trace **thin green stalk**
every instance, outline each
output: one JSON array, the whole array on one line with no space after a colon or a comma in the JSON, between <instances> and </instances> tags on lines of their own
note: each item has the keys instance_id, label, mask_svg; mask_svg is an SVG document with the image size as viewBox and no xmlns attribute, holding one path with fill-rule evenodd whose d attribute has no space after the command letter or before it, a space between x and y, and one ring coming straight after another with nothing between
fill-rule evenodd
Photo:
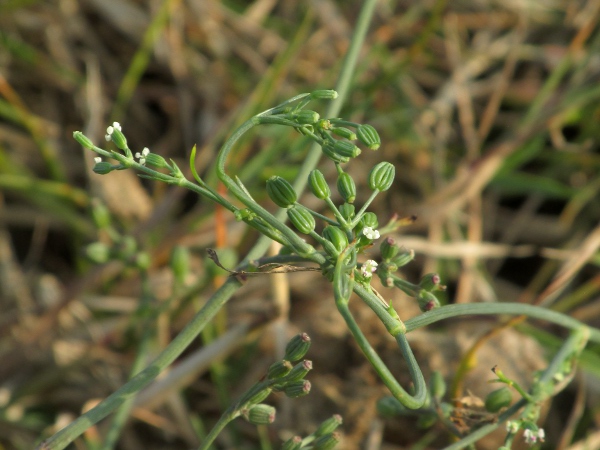
<instances>
[{"instance_id":1,"label":"thin green stalk","mask_svg":"<svg viewBox=\"0 0 600 450\"><path fill-rule=\"evenodd\" d=\"M174 340L158 356L149 366L92 409L79 417L70 424L42 443L37 449L44 450L55 450L64 448L91 426L97 423L154 380L158 374L174 362L177 357L190 345L204 327L216 314L233 294L242 285L236 278L231 276L213 295L204 306Z\"/></svg>"},{"instance_id":2,"label":"thin green stalk","mask_svg":"<svg viewBox=\"0 0 600 450\"><path fill-rule=\"evenodd\" d=\"M528 317L551 322L562 326L566 328L575 329L588 326L571 317L545 308L521 303L474 303L472 304L464 304L448 305L425 313L404 322L406 326L407 332L414 330L447 318L469 315L524 315ZM600 329L589 327L590 331L590 336L588 340L600 343Z\"/></svg>"}]
</instances>

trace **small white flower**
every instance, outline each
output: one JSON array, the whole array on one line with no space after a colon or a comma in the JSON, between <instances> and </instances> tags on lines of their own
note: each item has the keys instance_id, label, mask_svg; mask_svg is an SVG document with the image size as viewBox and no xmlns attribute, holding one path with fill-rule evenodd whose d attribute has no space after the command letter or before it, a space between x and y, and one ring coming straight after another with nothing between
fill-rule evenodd
<instances>
[{"instance_id":1,"label":"small white flower","mask_svg":"<svg viewBox=\"0 0 600 450\"><path fill-rule=\"evenodd\" d=\"M107 134L105 136L106 141L111 141L112 138L111 137L114 130L115 129L111 126L109 126L108 128L107 126L106 132Z\"/></svg>"},{"instance_id":2,"label":"small white flower","mask_svg":"<svg viewBox=\"0 0 600 450\"><path fill-rule=\"evenodd\" d=\"M371 240L377 239L381 236L378 230L373 230L373 228L371 227L366 227L362 230L362 234L369 239L373 239Z\"/></svg>"},{"instance_id":3,"label":"small white flower","mask_svg":"<svg viewBox=\"0 0 600 450\"><path fill-rule=\"evenodd\" d=\"M94 159L95 163L99 163L102 162L102 158L100 157L95 157Z\"/></svg>"},{"instance_id":4,"label":"small white flower","mask_svg":"<svg viewBox=\"0 0 600 450\"><path fill-rule=\"evenodd\" d=\"M516 421L507 421L506 426L506 430L509 432L514 434L515 433L519 430L519 423Z\"/></svg>"},{"instance_id":5,"label":"small white flower","mask_svg":"<svg viewBox=\"0 0 600 450\"><path fill-rule=\"evenodd\" d=\"M543 429L539 428L536 432L530 429L526 429L524 432L524 436L525 442L531 446L538 442L544 442L545 437L545 433Z\"/></svg>"},{"instance_id":6,"label":"small white flower","mask_svg":"<svg viewBox=\"0 0 600 450\"><path fill-rule=\"evenodd\" d=\"M361 274L366 278L370 278L375 271L376 271L378 264L378 263L373 260L368 260L362 265L361 270Z\"/></svg>"},{"instance_id":7,"label":"small white flower","mask_svg":"<svg viewBox=\"0 0 600 450\"><path fill-rule=\"evenodd\" d=\"M116 122L113 122L113 128L118 130L121 131L121 127L120 123Z\"/></svg>"},{"instance_id":8,"label":"small white flower","mask_svg":"<svg viewBox=\"0 0 600 450\"><path fill-rule=\"evenodd\" d=\"M139 163L143 165L144 165L146 161L146 157L150 152L150 150L146 147L145 146L141 153L140 152L136 152L135 157L139 159Z\"/></svg>"}]
</instances>

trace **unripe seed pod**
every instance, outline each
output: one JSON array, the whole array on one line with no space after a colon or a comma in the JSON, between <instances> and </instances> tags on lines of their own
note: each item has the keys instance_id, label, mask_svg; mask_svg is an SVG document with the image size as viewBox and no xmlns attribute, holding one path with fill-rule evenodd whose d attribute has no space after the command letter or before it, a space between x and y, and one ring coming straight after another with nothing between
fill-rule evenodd
<instances>
[{"instance_id":1,"label":"unripe seed pod","mask_svg":"<svg viewBox=\"0 0 600 450\"><path fill-rule=\"evenodd\" d=\"M329 186L322 172L316 169L310 172L308 179L308 183L312 193L319 199L325 199L330 197L331 193Z\"/></svg>"},{"instance_id":2,"label":"unripe seed pod","mask_svg":"<svg viewBox=\"0 0 600 450\"><path fill-rule=\"evenodd\" d=\"M307 333L300 333L292 338L286 345L285 354L284 358L289 361L297 361L301 359L305 356L309 349L311 344L311 339Z\"/></svg>"},{"instance_id":3,"label":"unripe seed pod","mask_svg":"<svg viewBox=\"0 0 600 450\"><path fill-rule=\"evenodd\" d=\"M300 450L302 445L302 438L299 436L293 436L293 437L284 442L281 448L281 450Z\"/></svg>"},{"instance_id":4,"label":"unripe seed pod","mask_svg":"<svg viewBox=\"0 0 600 450\"><path fill-rule=\"evenodd\" d=\"M279 206L284 208L288 208L294 204L297 200L297 195L292 186L292 185L283 178L279 176L273 176L268 179L266 184L267 192L272 201Z\"/></svg>"},{"instance_id":5,"label":"unripe seed pod","mask_svg":"<svg viewBox=\"0 0 600 450\"><path fill-rule=\"evenodd\" d=\"M270 395L272 391L272 387L262 387L258 384L252 387L248 392L243 395L240 401L240 404L245 404L254 405L258 404L264 400Z\"/></svg>"},{"instance_id":6,"label":"unripe seed pod","mask_svg":"<svg viewBox=\"0 0 600 450\"><path fill-rule=\"evenodd\" d=\"M294 366L290 372L285 378L285 382L287 383L304 379L304 378L312 368L312 361L308 360L304 360Z\"/></svg>"},{"instance_id":7,"label":"unripe seed pod","mask_svg":"<svg viewBox=\"0 0 600 450\"><path fill-rule=\"evenodd\" d=\"M102 264L108 261L110 254L110 248L103 243L99 242L95 242L90 244L85 248L85 252L88 258L92 261L98 264Z\"/></svg>"},{"instance_id":8,"label":"unripe seed pod","mask_svg":"<svg viewBox=\"0 0 600 450\"><path fill-rule=\"evenodd\" d=\"M364 125L360 125L357 129L357 138L371 150L376 150L380 147L381 143L380 137L375 129L370 125L366 124Z\"/></svg>"},{"instance_id":9,"label":"unripe seed pod","mask_svg":"<svg viewBox=\"0 0 600 450\"><path fill-rule=\"evenodd\" d=\"M297 204L287 209L287 214L290 221L298 231L304 234L308 234L314 230L316 225L315 220L311 213L303 205Z\"/></svg>"},{"instance_id":10,"label":"unripe seed pod","mask_svg":"<svg viewBox=\"0 0 600 450\"><path fill-rule=\"evenodd\" d=\"M354 205L347 203L343 203L338 209L343 218L347 221L351 221L355 216L355 209Z\"/></svg>"},{"instance_id":11,"label":"unripe seed pod","mask_svg":"<svg viewBox=\"0 0 600 450\"><path fill-rule=\"evenodd\" d=\"M332 432L334 433L327 434L320 437L313 441L313 450L331 450L339 443L341 438L339 432Z\"/></svg>"},{"instance_id":12,"label":"unripe seed pod","mask_svg":"<svg viewBox=\"0 0 600 450\"><path fill-rule=\"evenodd\" d=\"M293 366L289 361L284 359L284 360L273 363L269 368L267 374L268 379L280 378L286 376L292 370Z\"/></svg>"},{"instance_id":13,"label":"unripe seed pod","mask_svg":"<svg viewBox=\"0 0 600 450\"><path fill-rule=\"evenodd\" d=\"M356 134L351 130L347 128L341 127L335 127L331 129L332 133L348 140L356 140L357 138Z\"/></svg>"},{"instance_id":14,"label":"unripe seed pod","mask_svg":"<svg viewBox=\"0 0 600 450\"><path fill-rule=\"evenodd\" d=\"M92 203L92 216L95 224L99 229L103 229L109 226L111 222L111 218L110 213L107 207L102 202L95 198Z\"/></svg>"},{"instance_id":15,"label":"unripe seed pod","mask_svg":"<svg viewBox=\"0 0 600 450\"><path fill-rule=\"evenodd\" d=\"M439 287L441 281L440 276L436 273L431 273L424 275L421 279L418 286L427 291L431 291Z\"/></svg>"},{"instance_id":16,"label":"unripe seed pod","mask_svg":"<svg viewBox=\"0 0 600 450\"><path fill-rule=\"evenodd\" d=\"M102 161L95 164L93 168L93 171L98 174L104 175L109 173L113 170L112 165L108 162L106 162Z\"/></svg>"},{"instance_id":17,"label":"unripe seed pod","mask_svg":"<svg viewBox=\"0 0 600 450\"><path fill-rule=\"evenodd\" d=\"M302 110L294 114L294 118L297 123L310 125L314 124L318 122L320 118L319 114L317 112L309 110Z\"/></svg>"},{"instance_id":18,"label":"unripe seed pod","mask_svg":"<svg viewBox=\"0 0 600 450\"><path fill-rule=\"evenodd\" d=\"M154 167L161 168L166 168L171 169L171 167L163 157L157 154L153 153L150 153L145 156L146 164Z\"/></svg>"},{"instance_id":19,"label":"unripe seed pod","mask_svg":"<svg viewBox=\"0 0 600 450\"><path fill-rule=\"evenodd\" d=\"M306 380L301 380L292 382L286 384L283 390L286 396L290 398L296 398L301 397L308 394L311 389L311 385L310 381Z\"/></svg>"},{"instance_id":20,"label":"unripe seed pod","mask_svg":"<svg viewBox=\"0 0 600 450\"><path fill-rule=\"evenodd\" d=\"M361 154L361 150L357 146L352 143L348 141L342 140L337 140L334 145L334 151L338 154L343 157L354 158Z\"/></svg>"},{"instance_id":21,"label":"unripe seed pod","mask_svg":"<svg viewBox=\"0 0 600 450\"><path fill-rule=\"evenodd\" d=\"M498 412L503 408L507 407L511 404L512 400L512 396L509 388L505 387L502 387L486 395L485 406L486 410L492 413Z\"/></svg>"},{"instance_id":22,"label":"unripe seed pod","mask_svg":"<svg viewBox=\"0 0 600 450\"><path fill-rule=\"evenodd\" d=\"M396 399L390 396L386 396L377 401L377 406L376 404L377 412L384 417L389 418L395 417L404 414L409 410Z\"/></svg>"},{"instance_id":23,"label":"unripe seed pod","mask_svg":"<svg viewBox=\"0 0 600 450\"><path fill-rule=\"evenodd\" d=\"M313 91L310 95L312 99L334 99L338 97L338 93L334 90L315 90L317 91Z\"/></svg>"},{"instance_id":24,"label":"unripe seed pod","mask_svg":"<svg viewBox=\"0 0 600 450\"><path fill-rule=\"evenodd\" d=\"M387 162L380 162L370 171L368 183L371 190L377 190L381 192L388 190L391 186L394 180L395 174L395 167L391 163Z\"/></svg>"},{"instance_id":25,"label":"unripe seed pod","mask_svg":"<svg viewBox=\"0 0 600 450\"><path fill-rule=\"evenodd\" d=\"M94 146L93 142L86 136L81 132L76 130L73 134L73 138L81 145L85 148L90 149L92 149Z\"/></svg>"},{"instance_id":26,"label":"unripe seed pod","mask_svg":"<svg viewBox=\"0 0 600 450\"><path fill-rule=\"evenodd\" d=\"M353 203L356 197L356 188L355 183L351 176L347 172L343 172L338 176L337 183L337 187L338 191L346 203Z\"/></svg>"},{"instance_id":27,"label":"unripe seed pod","mask_svg":"<svg viewBox=\"0 0 600 450\"><path fill-rule=\"evenodd\" d=\"M333 161L339 163L347 163L350 159L349 157L343 156L336 152L334 145L330 142L325 142L322 146L322 150L325 156L326 156Z\"/></svg>"},{"instance_id":28,"label":"unripe seed pod","mask_svg":"<svg viewBox=\"0 0 600 450\"><path fill-rule=\"evenodd\" d=\"M439 300L431 293L427 291L421 291L418 296L417 299L420 308L422 312L426 312L438 308L440 305Z\"/></svg>"},{"instance_id":29,"label":"unripe seed pod","mask_svg":"<svg viewBox=\"0 0 600 450\"><path fill-rule=\"evenodd\" d=\"M381 255L383 260L388 261L392 260L398 253L400 249L396 244L394 239L390 237L385 238L380 245L380 249Z\"/></svg>"},{"instance_id":30,"label":"unripe seed pod","mask_svg":"<svg viewBox=\"0 0 600 450\"><path fill-rule=\"evenodd\" d=\"M272 423L275 421L276 413L276 409L272 406L264 404L260 404L254 406L248 411L243 414L246 419L249 422L255 425L267 425Z\"/></svg>"},{"instance_id":31,"label":"unripe seed pod","mask_svg":"<svg viewBox=\"0 0 600 450\"><path fill-rule=\"evenodd\" d=\"M339 228L331 225L324 228L322 234L323 237L333 244L338 253L341 253L348 245L348 239L345 232Z\"/></svg>"},{"instance_id":32,"label":"unripe seed pod","mask_svg":"<svg viewBox=\"0 0 600 450\"><path fill-rule=\"evenodd\" d=\"M338 414L334 414L333 416L321 423L321 424L318 428L313 434L317 437L327 434L331 433L343 423L342 417Z\"/></svg>"},{"instance_id":33,"label":"unripe seed pod","mask_svg":"<svg viewBox=\"0 0 600 450\"><path fill-rule=\"evenodd\" d=\"M410 250L408 251L404 251L396 256L392 261L395 265L399 268L404 266L414 259L415 255L414 250Z\"/></svg>"},{"instance_id":34,"label":"unripe seed pod","mask_svg":"<svg viewBox=\"0 0 600 450\"><path fill-rule=\"evenodd\" d=\"M378 219L376 214L372 212L368 212L364 213L359 222L359 224L357 228L359 231L366 227L371 227L369 228L377 229L379 224Z\"/></svg>"},{"instance_id":35,"label":"unripe seed pod","mask_svg":"<svg viewBox=\"0 0 600 450\"><path fill-rule=\"evenodd\" d=\"M119 149L124 150L127 148L127 141L124 135L119 128L114 128L112 133L111 135L111 139Z\"/></svg>"},{"instance_id":36,"label":"unripe seed pod","mask_svg":"<svg viewBox=\"0 0 600 450\"><path fill-rule=\"evenodd\" d=\"M178 245L173 248L171 255L171 259L170 264L173 271L174 276L178 283L183 284L185 280L189 273L190 267L190 257L189 252L187 248L183 246Z\"/></svg>"},{"instance_id":37,"label":"unripe seed pod","mask_svg":"<svg viewBox=\"0 0 600 450\"><path fill-rule=\"evenodd\" d=\"M342 299L348 300L352 293L354 285L355 280L353 276L349 276L348 274L341 274L343 275L336 280L334 278L334 290Z\"/></svg>"}]
</instances>

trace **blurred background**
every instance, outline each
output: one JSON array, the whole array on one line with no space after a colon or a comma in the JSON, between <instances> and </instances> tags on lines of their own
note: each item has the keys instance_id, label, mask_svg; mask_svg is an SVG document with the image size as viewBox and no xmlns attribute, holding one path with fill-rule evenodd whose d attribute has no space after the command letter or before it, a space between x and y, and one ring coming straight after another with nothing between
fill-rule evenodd
<instances>
[{"instance_id":1,"label":"blurred background","mask_svg":"<svg viewBox=\"0 0 600 450\"><path fill-rule=\"evenodd\" d=\"M144 341L143 368L168 344L227 276L206 259L206 248L216 248L226 268L243 257L259 236L207 201L181 189L141 179L128 170L103 176L92 173L94 155L72 140L72 131L81 130L101 147L107 125L119 121L134 153L146 147L185 168L193 144L198 147L197 170L209 184L217 185L212 169L218 148L242 121L299 93L334 87L361 7L360 1L64 0L2 0L0 12L0 449L30 449L126 382ZM382 225L394 214L418 218L394 238L418 257L402 274L415 283L425 273L438 272L448 289L440 297L441 303L526 302L551 308L600 327L599 223L600 0L397 0L379 1L340 117L373 125L383 138L379 152L366 151L347 168L359 187L358 205L367 198L365 180L373 164L385 159L397 165L395 186L372 205ZM239 420L220 435L218 449L268 449L295 434L306 435L335 412L344 416L342 449L437 449L452 441L442 425L427 428L418 417L385 418L377 413L376 401L387 393L352 340L333 303L330 285L311 272L251 278L179 361L163 382L139 397L118 441L121 449L193 449L228 404L263 375L290 336L304 330L312 337L312 393L298 400L270 397L279 415L272 427L258 428ZM567 335L563 329L536 322L507 322L490 317L456 319L410 333L410 340L427 378L433 369L441 371L449 384L448 402L470 395L481 398L498 386L488 384L494 364L527 386ZM589 346L574 382L544 410L548 449L600 448L600 350ZM263 192L265 180L275 173L293 181L310 143L286 128L260 127L238 144L228 164L268 209L276 209ZM398 349L369 311L354 298L352 308L373 345L406 387L409 379ZM413 299L380 286L404 320L421 313ZM100 448L110 423L105 421L90 429L72 448ZM465 410L465 433L484 421ZM478 444L477 449L498 448L502 433ZM308 194L302 202L316 210L324 206ZM334 176L334 167L323 160L321 171ZM325 102L310 107L323 113ZM458 370L466 362L471 371Z\"/></svg>"}]
</instances>

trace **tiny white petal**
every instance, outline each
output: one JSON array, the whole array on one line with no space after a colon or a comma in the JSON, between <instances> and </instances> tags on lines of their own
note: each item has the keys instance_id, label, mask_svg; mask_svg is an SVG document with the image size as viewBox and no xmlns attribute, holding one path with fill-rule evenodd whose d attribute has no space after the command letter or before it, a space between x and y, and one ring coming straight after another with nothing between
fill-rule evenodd
<instances>
[{"instance_id":1,"label":"tiny white petal","mask_svg":"<svg viewBox=\"0 0 600 450\"><path fill-rule=\"evenodd\" d=\"M143 151L142 149L142 154L144 157L148 155L150 152L150 150L146 147L144 147Z\"/></svg>"},{"instance_id":2,"label":"tiny white petal","mask_svg":"<svg viewBox=\"0 0 600 450\"><path fill-rule=\"evenodd\" d=\"M142 155L138 152L135 153L135 158L139 159L142 158Z\"/></svg>"},{"instance_id":3,"label":"tiny white petal","mask_svg":"<svg viewBox=\"0 0 600 450\"><path fill-rule=\"evenodd\" d=\"M110 134L106 134L105 137L106 141L111 141L111 136Z\"/></svg>"},{"instance_id":4,"label":"tiny white petal","mask_svg":"<svg viewBox=\"0 0 600 450\"><path fill-rule=\"evenodd\" d=\"M544 442L545 438L545 432L543 428L540 428L538 431L538 439L542 442Z\"/></svg>"},{"instance_id":5,"label":"tiny white petal","mask_svg":"<svg viewBox=\"0 0 600 450\"><path fill-rule=\"evenodd\" d=\"M98 163L102 162L102 158L100 157L95 157L94 160L97 164Z\"/></svg>"},{"instance_id":6,"label":"tiny white petal","mask_svg":"<svg viewBox=\"0 0 600 450\"><path fill-rule=\"evenodd\" d=\"M120 131L121 131L121 127L120 123L116 122L114 122L113 125L114 128Z\"/></svg>"},{"instance_id":7,"label":"tiny white petal","mask_svg":"<svg viewBox=\"0 0 600 450\"><path fill-rule=\"evenodd\" d=\"M139 161L140 164L143 165L144 165L146 161L145 158L140 158Z\"/></svg>"},{"instance_id":8,"label":"tiny white petal","mask_svg":"<svg viewBox=\"0 0 600 450\"><path fill-rule=\"evenodd\" d=\"M114 131L114 128L112 126L108 126L106 132L107 130L107 134L111 135Z\"/></svg>"}]
</instances>

